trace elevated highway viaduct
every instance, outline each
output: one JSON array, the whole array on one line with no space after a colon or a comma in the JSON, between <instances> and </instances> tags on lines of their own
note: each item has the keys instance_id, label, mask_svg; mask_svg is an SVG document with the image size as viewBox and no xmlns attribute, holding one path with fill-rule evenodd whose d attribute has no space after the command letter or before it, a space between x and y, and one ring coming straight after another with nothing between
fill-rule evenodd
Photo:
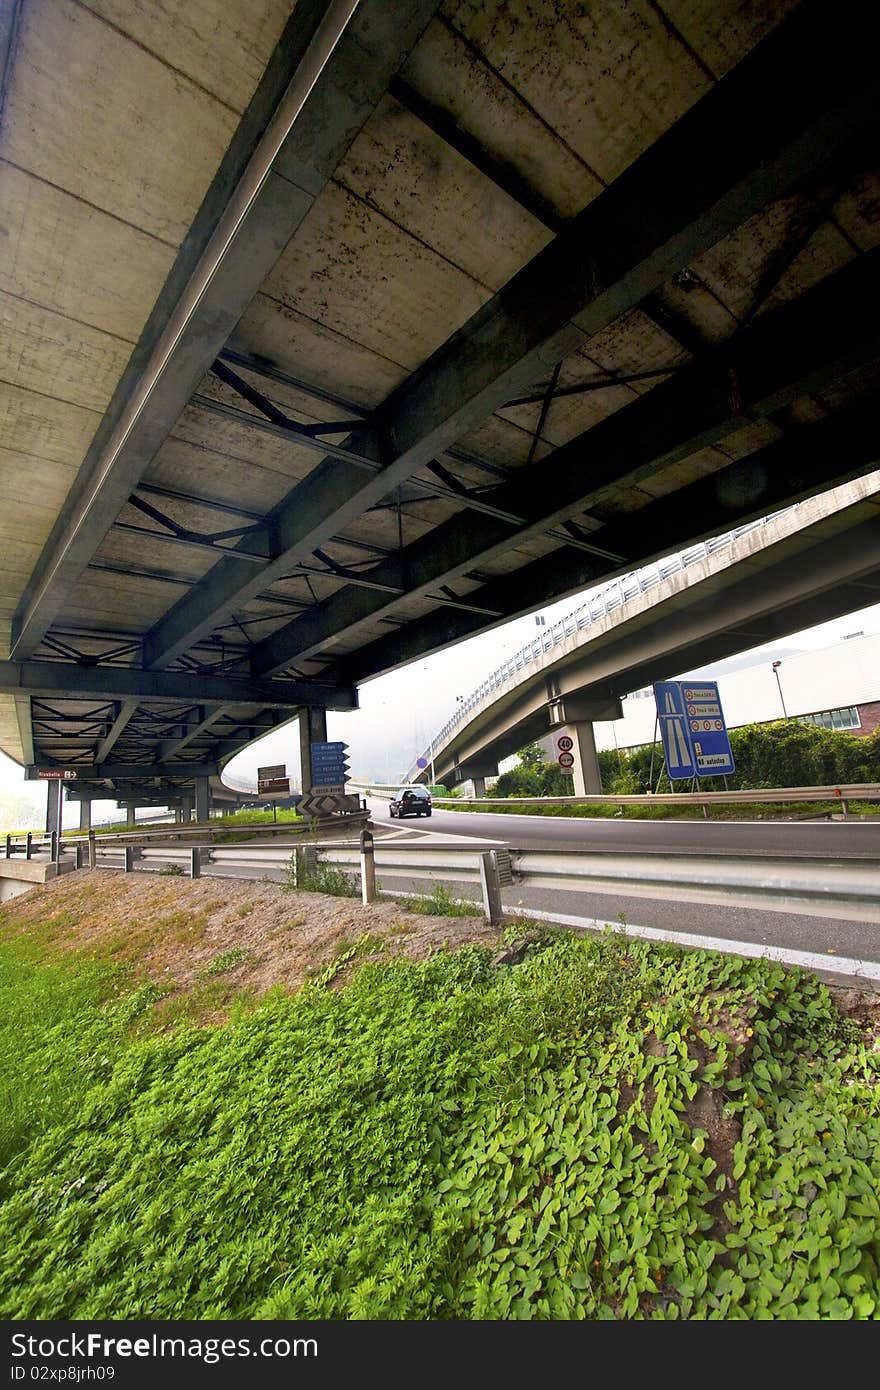
<instances>
[{"instance_id":1,"label":"elevated highway viaduct","mask_svg":"<svg viewBox=\"0 0 880 1390\"><path fill-rule=\"evenodd\" d=\"M540 641L494 673L434 739L421 762L433 763L434 778L442 782L474 781L477 796L485 793L485 776L497 774L499 761L552 731L566 732L573 740L575 794L602 792L593 728L593 722L622 717L620 698L656 680L674 677L784 635L880 601L880 472L769 519L759 528L731 538L723 548L708 550L641 593L635 574L630 597L603 612L577 612L553 629L552 642ZM430 767L412 766L406 780L426 780Z\"/></svg>"},{"instance_id":2,"label":"elevated highway viaduct","mask_svg":"<svg viewBox=\"0 0 880 1390\"><path fill-rule=\"evenodd\" d=\"M0 423L0 748L36 773L75 772L79 796L190 797L204 810L209 783L233 753L269 729L298 719L305 787L311 784L310 743L325 736L327 710L355 709L361 682L708 535L869 474L876 464L880 283L876 13L859 1L793 0L744 7L733 0L541 7L514 0L252 0L246 7L205 0L12 0L0 18Z\"/></svg>"}]
</instances>

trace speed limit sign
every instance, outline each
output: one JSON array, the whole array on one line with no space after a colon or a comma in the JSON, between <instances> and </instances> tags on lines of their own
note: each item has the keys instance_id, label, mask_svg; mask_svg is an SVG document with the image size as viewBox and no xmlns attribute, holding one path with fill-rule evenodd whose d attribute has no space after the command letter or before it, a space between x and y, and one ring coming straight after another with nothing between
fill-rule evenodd
<instances>
[{"instance_id":1,"label":"speed limit sign","mask_svg":"<svg viewBox=\"0 0 880 1390\"><path fill-rule=\"evenodd\" d=\"M567 751L559 752L558 759L559 765L563 768L571 768L574 763L574 758L572 753Z\"/></svg>"},{"instance_id":2,"label":"speed limit sign","mask_svg":"<svg viewBox=\"0 0 880 1390\"><path fill-rule=\"evenodd\" d=\"M557 747L560 752L569 752L573 747L573 740L570 736L564 735L557 738Z\"/></svg>"}]
</instances>

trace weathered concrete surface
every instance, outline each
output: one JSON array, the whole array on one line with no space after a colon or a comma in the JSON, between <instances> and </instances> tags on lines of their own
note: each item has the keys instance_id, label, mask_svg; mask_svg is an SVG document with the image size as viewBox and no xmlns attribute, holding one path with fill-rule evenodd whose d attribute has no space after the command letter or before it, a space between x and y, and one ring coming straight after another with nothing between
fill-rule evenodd
<instances>
[{"instance_id":1,"label":"weathered concrete surface","mask_svg":"<svg viewBox=\"0 0 880 1390\"><path fill-rule=\"evenodd\" d=\"M8 859L0 858L0 903L7 901L62 874L72 871L76 868L75 860L71 857L56 864L46 860L26 860L21 854Z\"/></svg>"},{"instance_id":2,"label":"weathered concrete surface","mask_svg":"<svg viewBox=\"0 0 880 1390\"><path fill-rule=\"evenodd\" d=\"M339 123L340 139L327 168L281 161L269 181L316 199L298 229L271 243L277 261L246 284L262 283L232 331L228 346L255 359L234 369L302 426L350 420L381 407L433 353L456 354L460 331L539 254L566 221L592 205L782 22L795 0L744 6L737 0L680 0L589 6L570 0L448 0L400 10L413 28L388 91L372 89L369 55L391 7L358 7L370 24L352 42L364 60L335 75L306 124L310 140ZM310 0L255 0L238 8L220 0L25 0L10 66L0 136L0 655L8 656L8 626L41 559L53 555L51 532L163 284L288 19L309 13ZM251 647L297 616L370 582L368 572L532 462L536 493L552 489L552 451L632 404L682 365L858 258L880 242L876 171L853 153L782 197L768 184L764 206L725 235L703 236L690 258L642 298L620 294L616 317L568 331L556 386L591 388L541 401L555 362L550 348L516 392L533 398L470 418L440 456L455 485L442 485L423 456L415 472L356 514L350 509L321 549L276 566L261 591L241 585L189 630L185 662L250 664ZM132 472L141 497L170 517L170 527L132 507L126 482L71 565L37 659L58 659L65 642L90 661L122 646L122 664L142 660L138 642L189 597L217 593L215 567L233 564L191 541L271 518L254 544L274 548L273 508L295 512L323 457L268 425L259 408L208 374L212 352L185 379L202 381L174 423L178 400ZM827 381L760 422L743 413L727 438L670 463L655 460L617 484L593 491L572 518L583 537L651 508L652 502L877 389L876 368ZM301 661L306 674L333 677L333 660L470 596L493 577L504 581L538 557L558 553L561 568L574 564L563 533L519 535L513 525L510 541L433 592L395 597L369 622L335 629ZM466 399L472 373L527 337L534 301L445 385ZM30 761L28 706L0 698L0 747ZM588 296L598 293L615 248L589 245ZM639 205L649 223L668 196L661 179ZM142 712L119 737L133 747L147 726ZM117 716L111 709L94 722L96 745ZM584 288L566 283L553 291L563 299ZM584 477L590 478L590 438L584 440ZM712 169L730 152L712 149Z\"/></svg>"}]
</instances>

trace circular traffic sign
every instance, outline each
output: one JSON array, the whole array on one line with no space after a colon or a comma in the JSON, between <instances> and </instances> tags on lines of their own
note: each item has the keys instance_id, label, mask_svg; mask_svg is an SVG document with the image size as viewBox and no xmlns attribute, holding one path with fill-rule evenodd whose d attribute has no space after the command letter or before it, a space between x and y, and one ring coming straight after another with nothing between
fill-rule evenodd
<instances>
[{"instance_id":1,"label":"circular traffic sign","mask_svg":"<svg viewBox=\"0 0 880 1390\"><path fill-rule=\"evenodd\" d=\"M708 732L712 726L711 721L707 720L703 720L703 729Z\"/></svg>"},{"instance_id":2,"label":"circular traffic sign","mask_svg":"<svg viewBox=\"0 0 880 1390\"><path fill-rule=\"evenodd\" d=\"M417 766L421 769L427 768L427 759L423 758L419 758L417 761Z\"/></svg>"},{"instance_id":3,"label":"circular traffic sign","mask_svg":"<svg viewBox=\"0 0 880 1390\"><path fill-rule=\"evenodd\" d=\"M723 729L723 725L721 719L716 719L714 722L714 728L719 731Z\"/></svg>"},{"instance_id":4,"label":"circular traffic sign","mask_svg":"<svg viewBox=\"0 0 880 1390\"><path fill-rule=\"evenodd\" d=\"M574 758L572 753L563 750L558 757L558 762L561 767L566 768L572 767L574 763Z\"/></svg>"},{"instance_id":5,"label":"circular traffic sign","mask_svg":"<svg viewBox=\"0 0 880 1390\"><path fill-rule=\"evenodd\" d=\"M557 738L557 746L560 751L567 752L573 748L573 740L570 736L564 735Z\"/></svg>"}]
</instances>

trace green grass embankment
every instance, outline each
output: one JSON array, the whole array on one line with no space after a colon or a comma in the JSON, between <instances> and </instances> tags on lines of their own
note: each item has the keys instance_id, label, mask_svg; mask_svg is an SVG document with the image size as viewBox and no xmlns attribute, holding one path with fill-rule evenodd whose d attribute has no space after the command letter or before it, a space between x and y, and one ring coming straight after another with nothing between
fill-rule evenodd
<instances>
[{"instance_id":1,"label":"green grass embankment","mask_svg":"<svg viewBox=\"0 0 880 1390\"><path fill-rule=\"evenodd\" d=\"M423 960L364 965L342 989L333 973L293 995L272 994L221 1026L157 1031L156 990L93 954L60 951L57 922L21 935L0 926L0 1005L3 1093L0 1313L10 1319L872 1318L878 1315L880 1136L876 1020L846 1021L817 980L775 965L623 939L549 936L531 946L520 964L493 966L490 952L472 945Z\"/></svg>"}]
</instances>

